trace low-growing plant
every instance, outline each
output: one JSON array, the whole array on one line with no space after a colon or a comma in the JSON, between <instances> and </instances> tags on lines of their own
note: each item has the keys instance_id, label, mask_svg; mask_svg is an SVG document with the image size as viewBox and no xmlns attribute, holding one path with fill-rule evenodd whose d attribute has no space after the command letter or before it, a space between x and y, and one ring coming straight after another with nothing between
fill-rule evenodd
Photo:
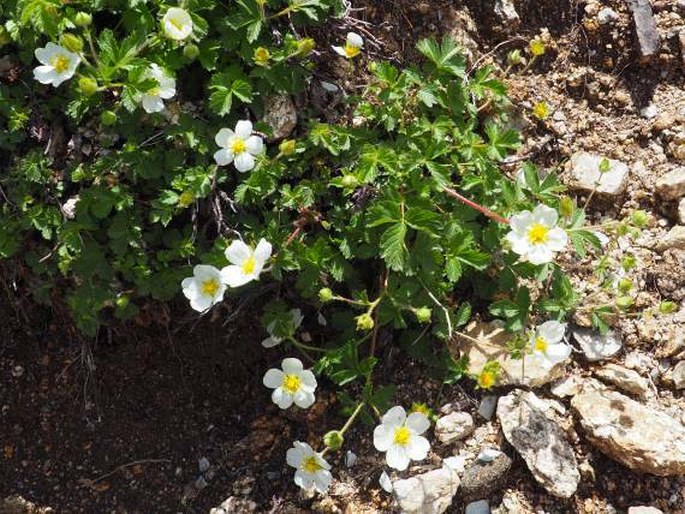
<instances>
[{"instance_id":1,"label":"low-growing plant","mask_svg":"<svg viewBox=\"0 0 685 514\"><path fill-rule=\"evenodd\" d=\"M373 380L384 349L397 346L428 365L439 379L450 384L467 375L467 361L446 349L473 315L501 318L512 335L511 353L520 359L533 354L553 364L569 356L563 320L580 302L557 257L572 248L581 257L601 243L594 231L583 228L584 216L552 173L542 177L533 164L524 164L520 175L511 175L502 161L520 145L517 132L510 127L511 106L492 67L469 70L453 40L419 42L420 64L402 69L385 62L369 62L367 87L345 101L347 115L334 124L303 108L297 132L277 142L263 116L268 97L301 93L313 79L310 71L321 56L345 59L362 74L363 38L351 32L341 44L315 50L316 42L298 32L340 9L334 0L239 0L228 4L209 0L189 0L178 7L168 2L92 2L88 9L49 0L10 0L1 7L4 48L19 76L2 76L0 112L4 115L0 147L13 152L1 181L0 256L21 259L40 278L31 293L45 301L64 294L79 327L91 335L113 317L130 319L148 299L168 300L182 292L193 309L204 314L229 296L243 302L264 300L262 323L268 335L261 345L288 353L280 367L265 372L264 383L281 409L313 405L318 374L334 382L348 418L343 426L326 434L322 453L298 440L286 456L299 486L325 491L332 476L323 454L340 448L355 419L382 418L374 433L374 444L397 470L426 457L430 408L418 405L409 412L392 404L394 387ZM500 366L493 360L473 379L486 390L497 383ZM35 82L17 78L33 65ZM320 329L304 337L303 324L311 327L315 318ZM537 39L531 47L533 58L545 52ZM281 284L278 289L259 287L256 282Z\"/></svg>"}]
</instances>

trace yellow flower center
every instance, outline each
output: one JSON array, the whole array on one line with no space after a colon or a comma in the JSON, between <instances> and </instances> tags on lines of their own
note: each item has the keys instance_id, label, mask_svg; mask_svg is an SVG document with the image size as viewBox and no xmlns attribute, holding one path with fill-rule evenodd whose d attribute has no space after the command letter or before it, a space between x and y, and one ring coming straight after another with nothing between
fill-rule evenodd
<instances>
[{"instance_id":1,"label":"yellow flower center","mask_svg":"<svg viewBox=\"0 0 685 514\"><path fill-rule=\"evenodd\" d=\"M248 275L254 273L256 266L256 260L255 258L252 254L248 259L244 261L242 265L242 269L243 273Z\"/></svg>"},{"instance_id":2,"label":"yellow flower center","mask_svg":"<svg viewBox=\"0 0 685 514\"><path fill-rule=\"evenodd\" d=\"M485 371L480 374L478 378L478 386L484 389L488 389L494 386L495 382L495 374L490 371Z\"/></svg>"},{"instance_id":3,"label":"yellow flower center","mask_svg":"<svg viewBox=\"0 0 685 514\"><path fill-rule=\"evenodd\" d=\"M177 19L173 18L169 18L169 20L168 20L171 25L179 31L183 31L183 27L184 29L182 22Z\"/></svg>"},{"instance_id":4,"label":"yellow flower center","mask_svg":"<svg viewBox=\"0 0 685 514\"><path fill-rule=\"evenodd\" d=\"M231 148L232 152L236 155L240 154L246 151L247 147L245 141L239 138L236 138L231 144Z\"/></svg>"},{"instance_id":5,"label":"yellow flower center","mask_svg":"<svg viewBox=\"0 0 685 514\"><path fill-rule=\"evenodd\" d=\"M530 228L528 232L528 239L530 243L535 245L540 244L547 242L548 238L548 234L550 229L546 226L538 223L534 223Z\"/></svg>"},{"instance_id":6,"label":"yellow flower center","mask_svg":"<svg viewBox=\"0 0 685 514\"><path fill-rule=\"evenodd\" d=\"M359 47L350 45L351 44L346 44L345 48L344 49L345 53L348 58L353 58L360 54L361 51Z\"/></svg>"},{"instance_id":7,"label":"yellow flower center","mask_svg":"<svg viewBox=\"0 0 685 514\"><path fill-rule=\"evenodd\" d=\"M286 374L284 377L282 386L288 393L293 394L297 392L300 389L301 381L299 376L292 374Z\"/></svg>"},{"instance_id":8,"label":"yellow flower center","mask_svg":"<svg viewBox=\"0 0 685 514\"><path fill-rule=\"evenodd\" d=\"M212 278L202 282L201 289L203 295L214 297L219 289L220 285L216 279Z\"/></svg>"},{"instance_id":9,"label":"yellow flower center","mask_svg":"<svg viewBox=\"0 0 685 514\"><path fill-rule=\"evenodd\" d=\"M535 340L535 350L545 353L547 351L548 345L547 341L543 338L538 336Z\"/></svg>"},{"instance_id":10,"label":"yellow flower center","mask_svg":"<svg viewBox=\"0 0 685 514\"><path fill-rule=\"evenodd\" d=\"M68 57L62 54L60 54L55 56L50 59L50 63L55 70L59 73L63 73L68 69L69 65L69 61Z\"/></svg>"},{"instance_id":11,"label":"yellow flower center","mask_svg":"<svg viewBox=\"0 0 685 514\"><path fill-rule=\"evenodd\" d=\"M396 428L394 435L393 442L400 446L404 446L408 445L411 435L410 431L405 425L400 427Z\"/></svg>"},{"instance_id":12,"label":"yellow flower center","mask_svg":"<svg viewBox=\"0 0 685 514\"><path fill-rule=\"evenodd\" d=\"M306 458L302 461L302 466L303 470L309 473L315 473L323 468L318 462L315 456L313 455Z\"/></svg>"}]
</instances>

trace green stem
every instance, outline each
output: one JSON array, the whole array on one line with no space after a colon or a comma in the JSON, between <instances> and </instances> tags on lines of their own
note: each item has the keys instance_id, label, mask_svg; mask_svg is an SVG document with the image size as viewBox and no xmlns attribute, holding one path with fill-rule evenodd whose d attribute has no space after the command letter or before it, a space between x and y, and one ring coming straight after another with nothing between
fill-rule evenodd
<instances>
[{"instance_id":1,"label":"green stem","mask_svg":"<svg viewBox=\"0 0 685 514\"><path fill-rule=\"evenodd\" d=\"M324 352L327 350L320 348L311 346L300 342L295 339L295 338L291 336L287 338L291 342L297 347L301 349L306 350L320 352Z\"/></svg>"},{"instance_id":2,"label":"green stem","mask_svg":"<svg viewBox=\"0 0 685 514\"><path fill-rule=\"evenodd\" d=\"M362 408L365 404L364 402L360 402L353 412L350 417L345 424L340 430L340 433L343 434L348 430L360 412Z\"/></svg>"}]
</instances>

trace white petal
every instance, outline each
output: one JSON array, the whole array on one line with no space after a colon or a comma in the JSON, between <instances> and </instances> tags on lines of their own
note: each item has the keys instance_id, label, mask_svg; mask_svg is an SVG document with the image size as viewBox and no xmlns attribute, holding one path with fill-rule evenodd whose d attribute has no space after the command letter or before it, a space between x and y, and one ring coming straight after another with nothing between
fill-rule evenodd
<instances>
[{"instance_id":1,"label":"white petal","mask_svg":"<svg viewBox=\"0 0 685 514\"><path fill-rule=\"evenodd\" d=\"M378 425L374 430L373 436L373 440L374 446L378 451L384 452L388 450L392 444L393 438L394 429L391 428L385 425Z\"/></svg>"},{"instance_id":2,"label":"white petal","mask_svg":"<svg viewBox=\"0 0 685 514\"><path fill-rule=\"evenodd\" d=\"M229 265L221 270L221 281L231 287L235 288L240 287L251 281L253 277L244 273L241 266Z\"/></svg>"},{"instance_id":3,"label":"white petal","mask_svg":"<svg viewBox=\"0 0 685 514\"><path fill-rule=\"evenodd\" d=\"M556 210L542 204L535 207L533 211L533 217L534 221L540 224L545 225L550 228L555 226L558 220L558 214Z\"/></svg>"},{"instance_id":4,"label":"white petal","mask_svg":"<svg viewBox=\"0 0 685 514\"><path fill-rule=\"evenodd\" d=\"M525 256L528 261L532 264L537 265L546 263L551 262L554 258L554 253L544 244L530 246L529 250Z\"/></svg>"},{"instance_id":5,"label":"white petal","mask_svg":"<svg viewBox=\"0 0 685 514\"><path fill-rule=\"evenodd\" d=\"M379 483L383 490L384 490L389 493L392 493L393 489L392 481L388 475L384 470L380 475L379 479Z\"/></svg>"},{"instance_id":6,"label":"white petal","mask_svg":"<svg viewBox=\"0 0 685 514\"><path fill-rule=\"evenodd\" d=\"M363 41L362 37L358 34L353 32L348 32L346 40L349 45L354 47L361 48L363 47Z\"/></svg>"},{"instance_id":7,"label":"white petal","mask_svg":"<svg viewBox=\"0 0 685 514\"><path fill-rule=\"evenodd\" d=\"M338 54L341 56L346 57L347 57L347 55L343 47L339 46L332 46L333 50Z\"/></svg>"},{"instance_id":8,"label":"white petal","mask_svg":"<svg viewBox=\"0 0 685 514\"><path fill-rule=\"evenodd\" d=\"M303 409L308 408L315 403L315 395L311 392L305 391L301 389L294 394L294 403L299 407Z\"/></svg>"},{"instance_id":9,"label":"white petal","mask_svg":"<svg viewBox=\"0 0 685 514\"><path fill-rule=\"evenodd\" d=\"M235 134L240 138L246 140L251 136L253 127L252 128L252 123L248 120L241 120L237 122L235 129Z\"/></svg>"},{"instance_id":10,"label":"white petal","mask_svg":"<svg viewBox=\"0 0 685 514\"><path fill-rule=\"evenodd\" d=\"M293 403L293 396L287 393L280 387L273 391L272 396L272 401L280 408L284 410L290 407Z\"/></svg>"},{"instance_id":11,"label":"white petal","mask_svg":"<svg viewBox=\"0 0 685 514\"><path fill-rule=\"evenodd\" d=\"M252 249L247 244L240 240L235 240L225 249L225 255L229 262L235 265L240 266L253 255Z\"/></svg>"},{"instance_id":12,"label":"white petal","mask_svg":"<svg viewBox=\"0 0 685 514\"><path fill-rule=\"evenodd\" d=\"M159 96L164 99L169 99L173 97L176 93L175 85L175 81L171 80L171 83L164 84L165 80L160 86L159 92Z\"/></svg>"},{"instance_id":13,"label":"white petal","mask_svg":"<svg viewBox=\"0 0 685 514\"><path fill-rule=\"evenodd\" d=\"M298 469L304 459L304 449L296 441L293 448L288 449L286 453L286 461L288 465Z\"/></svg>"},{"instance_id":14,"label":"white petal","mask_svg":"<svg viewBox=\"0 0 685 514\"><path fill-rule=\"evenodd\" d=\"M204 295L198 295L190 299L190 304L193 309L199 312L203 312L210 308L213 304L212 298L208 297Z\"/></svg>"},{"instance_id":15,"label":"white petal","mask_svg":"<svg viewBox=\"0 0 685 514\"><path fill-rule=\"evenodd\" d=\"M294 328L298 328L300 326L303 320L303 316L300 309L299 308L295 308L290 310L290 313ZM259 250L259 243L255 251L255 256ZM261 239L260 242L261 244Z\"/></svg>"},{"instance_id":16,"label":"white petal","mask_svg":"<svg viewBox=\"0 0 685 514\"><path fill-rule=\"evenodd\" d=\"M326 470L330 470L331 469L331 465L318 453L312 451L315 456L317 462L322 468Z\"/></svg>"},{"instance_id":17,"label":"white petal","mask_svg":"<svg viewBox=\"0 0 685 514\"><path fill-rule=\"evenodd\" d=\"M546 245L553 251L559 251L563 249L566 245L568 241L568 237L566 233L563 229L559 227L555 227L548 232Z\"/></svg>"},{"instance_id":18,"label":"white petal","mask_svg":"<svg viewBox=\"0 0 685 514\"><path fill-rule=\"evenodd\" d=\"M315 377L312 371L308 370L303 370L299 375L301 382L303 390L311 392L315 390L317 386L317 382Z\"/></svg>"},{"instance_id":19,"label":"white petal","mask_svg":"<svg viewBox=\"0 0 685 514\"><path fill-rule=\"evenodd\" d=\"M404 424L406 417L406 413L403 407L399 406L395 406L387 411L382 418L382 424L387 425L391 427L395 427Z\"/></svg>"},{"instance_id":20,"label":"white petal","mask_svg":"<svg viewBox=\"0 0 685 514\"><path fill-rule=\"evenodd\" d=\"M430 426L430 423L428 419L425 414L418 412L411 412L407 418L406 422L406 426L411 429L416 435L424 433Z\"/></svg>"},{"instance_id":21,"label":"white petal","mask_svg":"<svg viewBox=\"0 0 685 514\"><path fill-rule=\"evenodd\" d=\"M263 383L266 387L274 389L280 387L283 383L284 375L282 371L274 368L267 371L263 378Z\"/></svg>"},{"instance_id":22,"label":"white petal","mask_svg":"<svg viewBox=\"0 0 685 514\"><path fill-rule=\"evenodd\" d=\"M233 138L235 134L232 129L226 128L221 128L215 136L215 141L217 145L223 148L229 148L229 140Z\"/></svg>"},{"instance_id":23,"label":"white petal","mask_svg":"<svg viewBox=\"0 0 685 514\"><path fill-rule=\"evenodd\" d=\"M510 232L505 235L505 239L510 243L512 251L518 255L523 255L527 254L531 246L526 235L523 235L513 231Z\"/></svg>"},{"instance_id":24,"label":"white petal","mask_svg":"<svg viewBox=\"0 0 685 514\"><path fill-rule=\"evenodd\" d=\"M313 487L313 478L312 474L303 471L298 469L295 473L294 480L296 485L303 489L308 490Z\"/></svg>"},{"instance_id":25,"label":"white petal","mask_svg":"<svg viewBox=\"0 0 685 514\"><path fill-rule=\"evenodd\" d=\"M58 75L51 66L37 66L33 71L35 79L39 82L43 84L51 84L58 76Z\"/></svg>"},{"instance_id":26,"label":"white petal","mask_svg":"<svg viewBox=\"0 0 685 514\"><path fill-rule=\"evenodd\" d=\"M142 98L142 104L145 111L149 113L154 113L162 111L164 108L164 104L162 100L159 96L145 94Z\"/></svg>"},{"instance_id":27,"label":"white petal","mask_svg":"<svg viewBox=\"0 0 685 514\"><path fill-rule=\"evenodd\" d=\"M565 360L570 356L571 352L571 348L569 345L562 343L556 344L550 344L547 348L545 355L549 361L553 365L559 363Z\"/></svg>"},{"instance_id":28,"label":"white petal","mask_svg":"<svg viewBox=\"0 0 685 514\"><path fill-rule=\"evenodd\" d=\"M519 234L526 234L533 222L533 216L531 212L527 210L525 210L510 217L510 225L513 231Z\"/></svg>"},{"instance_id":29,"label":"white petal","mask_svg":"<svg viewBox=\"0 0 685 514\"><path fill-rule=\"evenodd\" d=\"M537 329L538 335L544 339L549 344L555 344L562 340L565 334L567 325L554 320L550 320L541 324Z\"/></svg>"},{"instance_id":30,"label":"white petal","mask_svg":"<svg viewBox=\"0 0 685 514\"><path fill-rule=\"evenodd\" d=\"M222 149L215 152L214 157L216 163L220 166L225 166L229 164L233 161L234 155L232 151L226 149Z\"/></svg>"},{"instance_id":31,"label":"white petal","mask_svg":"<svg viewBox=\"0 0 685 514\"><path fill-rule=\"evenodd\" d=\"M49 65L49 60L56 52L54 48L55 46L58 50L60 48L56 45L52 43L48 43L45 48L37 48L34 52L37 59L41 64L45 65ZM53 66L48 66L51 68Z\"/></svg>"},{"instance_id":32,"label":"white petal","mask_svg":"<svg viewBox=\"0 0 685 514\"><path fill-rule=\"evenodd\" d=\"M247 152L242 152L234 157L234 164L237 170L242 173L249 171L253 169L255 165L255 161L253 156Z\"/></svg>"},{"instance_id":33,"label":"white petal","mask_svg":"<svg viewBox=\"0 0 685 514\"><path fill-rule=\"evenodd\" d=\"M193 269L193 273L196 278L203 280L211 278L216 279L220 279L220 271L215 267L210 265L198 264Z\"/></svg>"},{"instance_id":34,"label":"white petal","mask_svg":"<svg viewBox=\"0 0 685 514\"><path fill-rule=\"evenodd\" d=\"M261 344L264 348L270 348L274 347L278 345L282 342L282 339L274 336L270 336L262 341Z\"/></svg>"},{"instance_id":35,"label":"white petal","mask_svg":"<svg viewBox=\"0 0 685 514\"><path fill-rule=\"evenodd\" d=\"M284 372L288 374L292 374L299 375L303 370L303 364L299 359L295 358L285 358L282 362L281 367Z\"/></svg>"},{"instance_id":36,"label":"white petal","mask_svg":"<svg viewBox=\"0 0 685 514\"><path fill-rule=\"evenodd\" d=\"M264 239L262 238L258 243L255 249L254 254L255 259L259 262L263 264L270 258L272 251L272 245Z\"/></svg>"},{"instance_id":37,"label":"white petal","mask_svg":"<svg viewBox=\"0 0 685 514\"><path fill-rule=\"evenodd\" d=\"M407 469L410 460L405 451L404 448L398 445L391 445L386 454L386 461L389 466L400 471Z\"/></svg>"},{"instance_id":38,"label":"white petal","mask_svg":"<svg viewBox=\"0 0 685 514\"><path fill-rule=\"evenodd\" d=\"M256 155L262 152L264 146L262 138L258 136L249 136L245 142L247 150L251 154Z\"/></svg>"},{"instance_id":39,"label":"white petal","mask_svg":"<svg viewBox=\"0 0 685 514\"><path fill-rule=\"evenodd\" d=\"M314 474L314 485L316 489L319 493L325 493L329 486L332 480L332 476L330 472L326 470L320 470Z\"/></svg>"},{"instance_id":40,"label":"white petal","mask_svg":"<svg viewBox=\"0 0 685 514\"><path fill-rule=\"evenodd\" d=\"M418 461L422 460L426 458L430 448L430 444L427 439L421 436L413 436L410 440L409 444L406 450L407 455L413 460Z\"/></svg>"}]
</instances>

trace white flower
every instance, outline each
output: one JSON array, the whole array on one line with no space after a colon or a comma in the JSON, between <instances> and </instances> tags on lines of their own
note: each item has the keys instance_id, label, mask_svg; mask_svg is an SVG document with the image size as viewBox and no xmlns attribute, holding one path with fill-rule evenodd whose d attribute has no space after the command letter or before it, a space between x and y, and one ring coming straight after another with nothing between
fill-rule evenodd
<instances>
[{"instance_id":1,"label":"white flower","mask_svg":"<svg viewBox=\"0 0 685 514\"><path fill-rule=\"evenodd\" d=\"M344 47L337 46L333 46L334 51L340 55L347 58L353 58L360 54L361 50L363 46L363 40L361 36L353 32L349 32L346 38L346 42Z\"/></svg>"},{"instance_id":2,"label":"white flower","mask_svg":"<svg viewBox=\"0 0 685 514\"><path fill-rule=\"evenodd\" d=\"M302 363L299 359L293 358L287 358L283 360L281 365L282 371L274 368L268 370L263 378L263 384L267 387L273 389L272 398L273 402L283 409L289 408L294 402L296 406L304 409L309 407L314 403L315 399L314 392L317 386L317 382L313 373L309 370L304 370Z\"/></svg>"},{"instance_id":3,"label":"white flower","mask_svg":"<svg viewBox=\"0 0 685 514\"><path fill-rule=\"evenodd\" d=\"M190 304L193 309L201 313L222 300L227 286L222 281L221 273L217 268L207 265L195 265L193 272L193 277L185 278L181 283L184 295L190 300Z\"/></svg>"},{"instance_id":4,"label":"white flower","mask_svg":"<svg viewBox=\"0 0 685 514\"><path fill-rule=\"evenodd\" d=\"M148 113L153 113L162 111L164 107L163 99L170 99L176 94L175 79L167 75L157 64L153 63L143 76L144 79L152 79L158 82L156 86L142 94L140 100L144 109Z\"/></svg>"},{"instance_id":5,"label":"white flower","mask_svg":"<svg viewBox=\"0 0 685 514\"><path fill-rule=\"evenodd\" d=\"M382 418L381 424L374 429L374 447L381 452L386 452L386 461L389 466L401 471L407 468L410 460L422 460L426 458L430 447L428 440L420 435L429 428L430 424L426 415L420 412L413 412L408 416L401 406L392 407Z\"/></svg>"},{"instance_id":6,"label":"white flower","mask_svg":"<svg viewBox=\"0 0 685 514\"><path fill-rule=\"evenodd\" d=\"M216 134L215 139L216 144L222 148L214 154L214 158L217 164L221 166L229 165L232 161L239 172L245 172L254 168L255 164L255 160L253 156L262 152L263 146L263 141L261 137L252 134L252 123L248 120L242 120L237 122L235 132L227 128L223 128Z\"/></svg>"},{"instance_id":7,"label":"white flower","mask_svg":"<svg viewBox=\"0 0 685 514\"><path fill-rule=\"evenodd\" d=\"M172 39L180 41L185 39L190 36L193 30L193 24L192 19L188 12L183 9L175 7L172 7L167 11L162 20L163 29L166 36Z\"/></svg>"},{"instance_id":8,"label":"white flower","mask_svg":"<svg viewBox=\"0 0 685 514\"><path fill-rule=\"evenodd\" d=\"M35 56L42 65L34 68L34 78L43 84L51 84L56 87L73 76L81 60L80 56L60 46L50 42L43 48L37 48L35 51Z\"/></svg>"},{"instance_id":9,"label":"white flower","mask_svg":"<svg viewBox=\"0 0 685 514\"><path fill-rule=\"evenodd\" d=\"M273 331L276 325L276 320L273 320L266 328L270 336L262 341L262 347L269 348L276 346L282 342L283 338L273 335ZM288 327L291 331L291 335L294 334L301 324L303 320L303 316L300 309L296 308L290 310L291 322Z\"/></svg>"},{"instance_id":10,"label":"white flower","mask_svg":"<svg viewBox=\"0 0 685 514\"><path fill-rule=\"evenodd\" d=\"M563 361L568 358L571 352L571 346L562 342L566 329L566 324L551 320L538 326L533 333L531 339L531 344L533 351L533 355L543 359L551 366Z\"/></svg>"},{"instance_id":11,"label":"white flower","mask_svg":"<svg viewBox=\"0 0 685 514\"><path fill-rule=\"evenodd\" d=\"M382 489L388 493L392 493L393 491L393 485L391 480L386 471L383 471L380 476L379 479L379 485L380 485Z\"/></svg>"},{"instance_id":12,"label":"white flower","mask_svg":"<svg viewBox=\"0 0 685 514\"><path fill-rule=\"evenodd\" d=\"M249 282L258 278L267 260L270 258L273 246L264 239L261 238L254 250L242 241L238 240L232 242L227 248L225 252L226 257L231 265L224 267L221 271L223 281L230 287L239 287Z\"/></svg>"},{"instance_id":13,"label":"white flower","mask_svg":"<svg viewBox=\"0 0 685 514\"><path fill-rule=\"evenodd\" d=\"M318 492L323 493L327 490L332 479L332 476L330 472L331 466L323 459L321 455L313 450L309 444L298 441L294 441L293 448L289 449L286 454L286 461L289 466L296 468L294 480L296 485L305 490L310 490L314 487Z\"/></svg>"},{"instance_id":14,"label":"white flower","mask_svg":"<svg viewBox=\"0 0 685 514\"><path fill-rule=\"evenodd\" d=\"M536 265L546 263L553 260L555 253L563 249L567 243L568 237L565 231L561 228L556 226L558 215L557 211L544 205L538 205L532 212L525 210L511 217L510 224L512 229L506 236L514 252L531 263Z\"/></svg>"}]
</instances>

